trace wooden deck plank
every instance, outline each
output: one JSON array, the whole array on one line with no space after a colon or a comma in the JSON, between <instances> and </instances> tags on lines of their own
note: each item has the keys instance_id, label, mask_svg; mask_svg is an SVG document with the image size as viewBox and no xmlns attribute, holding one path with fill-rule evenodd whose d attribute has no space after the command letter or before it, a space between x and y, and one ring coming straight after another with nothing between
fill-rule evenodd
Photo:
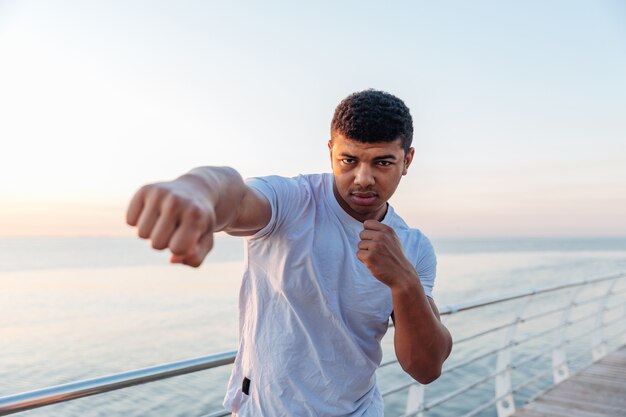
<instances>
[{"instance_id":1,"label":"wooden deck plank","mask_svg":"<svg viewBox=\"0 0 626 417\"><path fill-rule=\"evenodd\" d=\"M626 346L614 352L565 381L549 390L534 401L515 413L512 417L626 417Z\"/></svg>"}]
</instances>

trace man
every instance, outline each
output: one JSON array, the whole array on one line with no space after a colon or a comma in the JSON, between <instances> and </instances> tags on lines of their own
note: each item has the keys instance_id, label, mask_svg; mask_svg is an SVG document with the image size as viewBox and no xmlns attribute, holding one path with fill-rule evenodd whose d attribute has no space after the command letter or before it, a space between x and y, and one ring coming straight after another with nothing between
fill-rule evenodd
<instances>
[{"instance_id":1,"label":"man","mask_svg":"<svg viewBox=\"0 0 626 417\"><path fill-rule=\"evenodd\" d=\"M436 261L430 241L418 230L409 228L387 202L410 167L415 150L411 147L413 128L409 110L401 100L382 91L368 90L349 96L338 105L331 124L330 153L333 174L302 175L296 178L266 177L245 181L230 167L199 167L173 181L144 186L136 194L128 207L128 224L137 226L139 236L151 240L154 248L171 250L171 261L198 267L213 245L213 232L222 231L246 238L246 261L240 296L240 344L223 406L239 416L383 416L383 400L376 385L375 372L383 355L380 344L391 316L395 324L394 348L401 367L420 383L429 383L439 376L442 364L451 351L451 335L441 323L431 293L435 276Z\"/></svg>"}]
</instances>

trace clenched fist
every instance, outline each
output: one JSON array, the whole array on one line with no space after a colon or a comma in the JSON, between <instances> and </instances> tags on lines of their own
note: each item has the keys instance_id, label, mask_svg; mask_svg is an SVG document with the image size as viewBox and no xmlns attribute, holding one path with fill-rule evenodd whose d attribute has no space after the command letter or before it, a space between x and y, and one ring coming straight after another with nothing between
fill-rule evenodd
<instances>
[{"instance_id":1,"label":"clenched fist","mask_svg":"<svg viewBox=\"0 0 626 417\"><path fill-rule=\"evenodd\" d=\"M199 266L213 246L213 234L216 222L215 208L208 194L199 192L200 184L193 178L184 176L176 180L146 185L139 189L131 200L127 212L127 223L132 226L136 226L138 235L142 238L150 240L153 248L161 250L168 248L173 253L170 259L171 263L181 263L195 267Z\"/></svg>"},{"instance_id":2,"label":"clenched fist","mask_svg":"<svg viewBox=\"0 0 626 417\"><path fill-rule=\"evenodd\" d=\"M364 223L364 228L360 235L361 240L358 244L357 258L365 264L375 278L387 285L391 288L409 274L415 277L416 271L404 254L401 242L394 230L390 227L375 220L366 220Z\"/></svg>"}]
</instances>

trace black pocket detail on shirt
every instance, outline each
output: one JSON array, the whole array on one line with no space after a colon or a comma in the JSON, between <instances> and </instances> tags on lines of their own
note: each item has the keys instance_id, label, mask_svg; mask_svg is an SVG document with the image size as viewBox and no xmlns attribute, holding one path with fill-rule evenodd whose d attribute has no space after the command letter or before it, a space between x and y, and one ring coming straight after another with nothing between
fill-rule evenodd
<instances>
[{"instance_id":1,"label":"black pocket detail on shirt","mask_svg":"<svg viewBox=\"0 0 626 417\"><path fill-rule=\"evenodd\" d=\"M242 392L247 395L249 395L250 382L252 381L246 377L244 377L242 385Z\"/></svg>"}]
</instances>

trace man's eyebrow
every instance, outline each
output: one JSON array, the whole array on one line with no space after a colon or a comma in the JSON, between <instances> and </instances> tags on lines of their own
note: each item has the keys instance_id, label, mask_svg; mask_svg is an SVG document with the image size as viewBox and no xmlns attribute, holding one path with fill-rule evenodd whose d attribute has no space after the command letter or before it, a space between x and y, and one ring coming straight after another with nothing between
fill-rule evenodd
<instances>
[{"instance_id":1,"label":"man's eyebrow","mask_svg":"<svg viewBox=\"0 0 626 417\"><path fill-rule=\"evenodd\" d=\"M392 154L387 154L389 155L385 155L379 156L374 158L374 160L379 160L388 159L397 160L398 158L397 156Z\"/></svg>"},{"instance_id":2,"label":"man's eyebrow","mask_svg":"<svg viewBox=\"0 0 626 417\"><path fill-rule=\"evenodd\" d=\"M349 154L345 152L342 152L338 155L341 157L355 159L357 159L356 156Z\"/></svg>"},{"instance_id":3,"label":"man's eyebrow","mask_svg":"<svg viewBox=\"0 0 626 417\"><path fill-rule=\"evenodd\" d=\"M398 160L397 156L393 154L389 154L385 155L381 155L374 158L372 159L376 161L381 160L385 160L389 159L394 160ZM343 158L358 159L356 156L349 154L345 152L341 152L340 154L339 152L339 156Z\"/></svg>"}]
</instances>

